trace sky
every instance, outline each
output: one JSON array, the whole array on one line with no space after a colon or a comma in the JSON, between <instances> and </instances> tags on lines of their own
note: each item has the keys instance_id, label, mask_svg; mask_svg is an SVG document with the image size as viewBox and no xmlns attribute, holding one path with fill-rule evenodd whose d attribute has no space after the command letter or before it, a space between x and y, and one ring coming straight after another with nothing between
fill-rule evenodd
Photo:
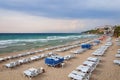
<instances>
[{"instance_id":1,"label":"sky","mask_svg":"<svg viewBox=\"0 0 120 80\"><path fill-rule=\"evenodd\" d=\"M79 33L86 30L93 29L98 26L101 27L105 25L114 25L119 24L120 20L120 4L119 6L120 0L0 0L0 33Z\"/></svg>"}]
</instances>

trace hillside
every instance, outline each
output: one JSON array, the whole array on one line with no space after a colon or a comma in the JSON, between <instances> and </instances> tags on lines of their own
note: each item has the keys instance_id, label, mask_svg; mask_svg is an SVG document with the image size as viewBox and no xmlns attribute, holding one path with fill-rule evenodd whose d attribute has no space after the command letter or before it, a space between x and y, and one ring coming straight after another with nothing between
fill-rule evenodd
<instances>
[{"instance_id":1,"label":"hillside","mask_svg":"<svg viewBox=\"0 0 120 80\"><path fill-rule=\"evenodd\" d=\"M82 32L84 33L91 34L102 34L113 35L115 37L119 37L120 35L120 25L116 25L114 26L110 27L112 26L107 26L101 27L94 29L86 31Z\"/></svg>"},{"instance_id":2,"label":"hillside","mask_svg":"<svg viewBox=\"0 0 120 80\"><path fill-rule=\"evenodd\" d=\"M115 27L114 32L114 36L117 37L119 37L120 35L120 25L116 26Z\"/></svg>"}]
</instances>

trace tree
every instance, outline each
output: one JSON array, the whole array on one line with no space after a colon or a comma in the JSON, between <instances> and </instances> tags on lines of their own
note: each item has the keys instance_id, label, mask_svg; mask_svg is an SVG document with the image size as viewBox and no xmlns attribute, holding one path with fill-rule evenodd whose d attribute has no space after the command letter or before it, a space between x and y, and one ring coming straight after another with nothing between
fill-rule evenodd
<instances>
[{"instance_id":1,"label":"tree","mask_svg":"<svg viewBox=\"0 0 120 80\"><path fill-rule=\"evenodd\" d=\"M115 26L114 32L114 36L117 37L119 37L120 35L120 26Z\"/></svg>"}]
</instances>

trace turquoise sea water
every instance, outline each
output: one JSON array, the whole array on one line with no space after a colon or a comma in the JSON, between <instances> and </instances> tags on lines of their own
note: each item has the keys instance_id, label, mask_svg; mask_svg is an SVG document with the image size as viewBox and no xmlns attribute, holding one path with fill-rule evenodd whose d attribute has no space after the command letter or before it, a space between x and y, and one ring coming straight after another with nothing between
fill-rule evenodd
<instances>
[{"instance_id":1,"label":"turquoise sea water","mask_svg":"<svg viewBox=\"0 0 120 80\"><path fill-rule=\"evenodd\" d=\"M87 35L83 34L85 35L78 33L3 33L5 34L1 33L0 36L0 53L6 53L18 51L25 50L29 50L33 48L40 48L50 46L54 46L58 45L63 44L74 41L84 38L89 38L98 37L95 35Z\"/></svg>"}]
</instances>

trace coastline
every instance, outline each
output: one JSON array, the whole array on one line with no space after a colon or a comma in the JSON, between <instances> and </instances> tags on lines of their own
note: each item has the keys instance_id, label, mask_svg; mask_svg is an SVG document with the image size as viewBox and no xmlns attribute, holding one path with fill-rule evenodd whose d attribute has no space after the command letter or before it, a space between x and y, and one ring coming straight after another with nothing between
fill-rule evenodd
<instances>
[{"instance_id":1,"label":"coastline","mask_svg":"<svg viewBox=\"0 0 120 80\"><path fill-rule=\"evenodd\" d=\"M33 33L29 34L30 33L26 34L26 33L24 34L0 34L1 38L0 36L0 54L4 53L19 52L17 51L32 50L30 49L34 48L36 49L45 47L50 46L55 46L65 44L69 42L73 42L73 41L81 39L82 40L84 38L89 37L89 35L84 35L86 34L82 35L80 33L80 35L76 33L77 34L73 33L75 34L70 33L64 34L57 33L55 34L53 33L49 34L51 33L36 34ZM96 37L98 37L94 35L90 36L93 37L91 36Z\"/></svg>"}]
</instances>

